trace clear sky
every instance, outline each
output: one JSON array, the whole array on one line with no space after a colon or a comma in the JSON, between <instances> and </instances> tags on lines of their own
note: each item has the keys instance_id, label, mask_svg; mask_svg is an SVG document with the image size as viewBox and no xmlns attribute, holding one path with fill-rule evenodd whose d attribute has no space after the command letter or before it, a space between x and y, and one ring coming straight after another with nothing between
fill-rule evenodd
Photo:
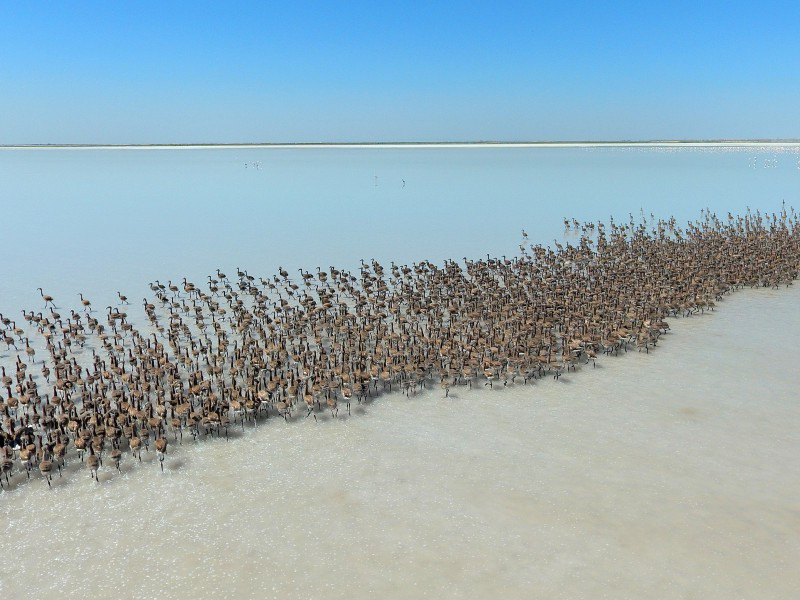
<instances>
[{"instance_id":1,"label":"clear sky","mask_svg":"<svg viewBox=\"0 0 800 600\"><path fill-rule=\"evenodd\" d=\"M209 142L676 139L699 138L800 138L800 2L516 2L412 3L371 1L334 3L202 2L7 2L0 4L0 143L176 143Z\"/></svg>"}]
</instances>

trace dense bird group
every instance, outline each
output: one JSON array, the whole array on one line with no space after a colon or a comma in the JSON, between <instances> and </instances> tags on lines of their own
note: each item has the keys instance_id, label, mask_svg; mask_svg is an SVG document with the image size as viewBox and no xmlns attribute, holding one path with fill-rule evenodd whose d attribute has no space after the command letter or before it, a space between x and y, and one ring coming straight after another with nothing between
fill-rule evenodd
<instances>
[{"instance_id":1,"label":"dense bird group","mask_svg":"<svg viewBox=\"0 0 800 600\"><path fill-rule=\"evenodd\" d=\"M548 375L555 378L606 353L650 349L670 327L663 319L711 310L722 296L744 286L759 287L791 284L800 269L800 230L794 210L776 215L748 214L723 220L708 212L682 230L673 220L642 219L608 225L564 220L572 242L547 247L529 244L525 232L517 257L384 266L373 260L352 273L332 267L292 275L283 269L270 279L256 278L239 269L234 279L217 270L202 287L183 279L182 285L151 283L155 298L142 300L147 322L136 327L127 313L128 299L118 292L119 305L99 312L81 295L81 310L59 315L54 299L39 289L44 307L23 313L24 323L0 316L0 341L5 346L0 407L0 484L10 485L13 477L28 479L37 469L49 486L69 456L80 460L96 480L103 462L118 470L126 452L138 461L153 446L162 468L170 440L227 435L230 427L245 427L273 414L287 420L337 416L339 410L398 386L406 395L437 382L447 396L452 386L524 383Z\"/></svg>"}]
</instances>

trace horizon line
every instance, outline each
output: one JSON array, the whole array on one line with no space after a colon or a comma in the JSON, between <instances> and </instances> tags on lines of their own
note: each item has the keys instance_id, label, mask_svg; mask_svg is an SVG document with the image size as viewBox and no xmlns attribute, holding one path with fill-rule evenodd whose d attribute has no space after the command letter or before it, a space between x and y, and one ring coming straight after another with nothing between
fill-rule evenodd
<instances>
[{"instance_id":1,"label":"horizon line","mask_svg":"<svg viewBox=\"0 0 800 600\"><path fill-rule=\"evenodd\" d=\"M687 139L609 140L576 140L520 141L484 140L474 141L405 141L371 142L362 141L350 142L242 142L220 143L213 142L187 143L147 143L125 144L75 143L16 144L0 144L0 149L197 149L298 148L411 148L440 147L453 148L486 147L516 148L527 147L722 147L775 146L793 146L800 145L800 138L775 139L756 139Z\"/></svg>"}]
</instances>

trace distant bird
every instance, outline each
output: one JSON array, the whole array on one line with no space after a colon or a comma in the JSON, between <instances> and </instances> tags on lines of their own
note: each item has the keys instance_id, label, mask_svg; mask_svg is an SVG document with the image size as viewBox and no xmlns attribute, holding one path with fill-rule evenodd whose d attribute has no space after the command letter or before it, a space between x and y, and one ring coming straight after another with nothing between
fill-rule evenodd
<instances>
[{"instance_id":1,"label":"distant bird","mask_svg":"<svg viewBox=\"0 0 800 600\"><path fill-rule=\"evenodd\" d=\"M49 295L45 295L43 292L41 287L37 288L45 302L45 309L49 303L52 307L54 307L53 301L53 297Z\"/></svg>"}]
</instances>

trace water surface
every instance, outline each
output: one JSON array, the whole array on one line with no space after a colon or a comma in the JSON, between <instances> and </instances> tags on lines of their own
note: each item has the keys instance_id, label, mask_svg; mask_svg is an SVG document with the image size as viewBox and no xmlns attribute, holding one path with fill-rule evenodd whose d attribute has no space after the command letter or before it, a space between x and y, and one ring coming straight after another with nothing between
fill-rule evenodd
<instances>
[{"instance_id":1,"label":"water surface","mask_svg":"<svg viewBox=\"0 0 800 600\"><path fill-rule=\"evenodd\" d=\"M402 263L517 253L523 227L534 242L549 243L562 237L564 216L593 221L645 216L677 217L679 224L698 217L702 208L741 214L747 209L777 212L783 201L800 207L800 156L792 146L783 151L670 149L492 148L428 149L16 150L0 151L0 203L5 254L0 262L0 311L16 312L39 301L36 287L45 287L57 300L72 305L81 291L105 307L120 291L132 298L143 298L147 282L188 279L200 283L218 267L230 274L238 267L260 276L275 273L277 268L352 267L369 258Z\"/></svg>"},{"instance_id":2,"label":"water surface","mask_svg":"<svg viewBox=\"0 0 800 600\"><path fill-rule=\"evenodd\" d=\"M509 597L618 598L791 598L800 585L794 566L800 559L800 435L794 343L800 332L800 285L789 289L744 291L724 300L713 314L677 320L654 352L607 358L560 379L507 387L456 389L447 400L438 389L410 397L388 393L343 419L284 423L276 418L232 439L172 445L163 476L151 452L142 466L125 457L122 476L105 467L98 485L73 460L71 473L48 488L39 476L0 496L0 596L62 599L66 596L198 597L463 598ZM525 227L533 241L563 240L562 216L593 220L654 214L687 221L706 206L720 213L779 209L782 200L798 205L797 155L781 153L551 149L349 150L49 151L0 152L0 195L5 253L0 261L0 312L42 307L38 286L54 296L61 312L80 306L77 292L85 292L100 312L121 291L135 300L149 293L148 281L187 278L200 283L218 267L232 275L237 266L259 276L283 267L353 266L372 255L386 262L513 254Z\"/></svg>"},{"instance_id":3,"label":"water surface","mask_svg":"<svg viewBox=\"0 0 800 600\"><path fill-rule=\"evenodd\" d=\"M385 395L346 418L287 423L275 418L235 439L173 446L163 475L151 453L140 466L126 456L121 477L106 467L97 485L85 470L56 481L51 491L41 479L0 496L0 591L6 597L56 598L85 595L180 598L190 595L247 598L327 597L334 598L483 598L501 595L511 598L789 598L798 589L800 468L800 410L796 398L798 379L793 354L774 350L790 347L800 332L800 286L786 291L744 291L721 303L716 314L675 321L655 352L607 358L572 375L504 388L456 388L446 400L439 389L415 396Z\"/></svg>"}]
</instances>

